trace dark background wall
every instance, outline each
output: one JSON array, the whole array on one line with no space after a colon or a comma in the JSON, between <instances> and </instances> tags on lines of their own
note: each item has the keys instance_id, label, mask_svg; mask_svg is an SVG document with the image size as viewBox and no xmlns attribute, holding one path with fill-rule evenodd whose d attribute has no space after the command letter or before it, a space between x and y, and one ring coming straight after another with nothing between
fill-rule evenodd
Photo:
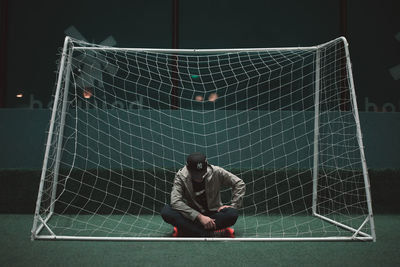
<instances>
[{"instance_id":1,"label":"dark background wall","mask_svg":"<svg viewBox=\"0 0 400 267\"><path fill-rule=\"evenodd\" d=\"M245 3L238 0L200 1L188 0L184 1L172 0L165 1L145 0L126 1L116 0L112 2L100 0L96 1L61 0L57 1L1 0L0 23L0 106L4 108L0 117L1 161L0 168L36 168L40 165L49 113L47 109L51 100L56 78L57 63L65 35L73 25L76 34L90 42L99 43L112 36L116 42L115 46L126 47L197 48L270 47L307 46L323 43L344 34L349 42L359 109L370 113L374 111L400 112L400 1L390 0L385 1L337 0L322 1L316 0L299 1L293 0L253 0ZM362 114L364 135L368 144L366 150L370 165L374 168L399 168L398 160L399 130L398 116L380 117ZM38 154L35 161L22 157L24 149ZM35 112L24 112L13 108L35 109ZM25 130L27 126L32 135L27 138ZM24 94L22 98L15 97L20 93ZM382 153L374 153L377 148Z\"/></svg>"},{"instance_id":2,"label":"dark background wall","mask_svg":"<svg viewBox=\"0 0 400 267\"><path fill-rule=\"evenodd\" d=\"M347 35L350 46L358 100L361 109L367 111L400 111L400 5L400 1L361 1L357 0L355 1L347 1Z\"/></svg>"},{"instance_id":3,"label":"dark background wall","mask_svg":"<svg viewBox=\"0 0 400 267\"><path fill-rule=\"evenodd\" d=\"M179 1L177 20L176 35L173 30L174 0L162 1L149 0L125 1L88 1L68 0L52 1L2 0L1 23L2 21L1 51L7 55L1 58L2 72L1 92L3 107L16 108L47 108L54 87L56 65L59 49L62 45L66 29L73 25L89 42L100 43L108 37L112 35L119 47L151 47L172 48L174 36L178 37L176 46L182 48L280 47L291 46L308 46L326 42L343 34L348 38L353 65L355 81L360 111L400 111L400 1L391 1L331 0L326 1L312 0L303 1L289 0L274 1L258 0L247 1L229 0ZM16 98L17 93L23 93L23 98Z\"/></svg>"},{"instance_id":4,"label":"dark background wall","mask_svg":"<svg viewBox=\"0 0 400 267\"><path fill-rule=\"evenodd\" d=\"M143 0L128 1L116 0L111 2L102 0L92 1L65 0L55 1L1 0L0 26L0 106L6 109L1 114L2 167L7 168L35 167L41 164L30 164L28 160L11 159L8 154L22 155L12 148L31 149L41 155L43 147L44 134L48 121L48 113L39 109L46 109L51 100L56 78L55 74L60 51L67 29L73 26L80 35L90 42L99 43L112 36L116 42L115 46L125 47L198 48L271 47L308 46L323 43L344 34L349 42L357 96L360 111L400 111L400 1L392 0L388 1L334 0L323 1L315 0L300 1L292 0L255 0L244 2L239 0L167 1ZM365 141L374 144L381 136L391 136L374 147L386 152L387 158L376 155L368 146L372 166L379 168L396 167L398 158L396 150L399 140L396 136L399 126L397 115L380 119L364 115L364 135L373 139ZM26 137L22 129L27 125L36 136ZM13 108L38 109L37 112L18 112ZM376 128L378 122L391 121ZM24 94L22 98L15 97L20 93Z\"/></svg>"},{"instance_id":5,"label":"dark background wall","mask_svg":"<svg viewBox=\"0 0 400 267\"><path fill-rule=\"evenodd\" d=\"M35 169L35 175L28 171L25 176L17 170L1 172L1 187L0 212L33 212L40 173L44 150L44 145L50 112L47 108L54 88L57 62L66 31L72 25L90 42L99 43L112 35L118 47L205 48L261 47L309 46L326 42L344 34L349 42L359 109L368 112L360 114L368 166L375 169L390 168L400 168L399 159L400 113L390 114L381 112L400 112L400 0L377 1L373 0L307 0L303 1L289 0L200 0L180 0L174 28L174 0L95 1L61 0L56 1L0 0L0 105L2 109L0 113L0 169ZM381 211L389 207L395 208L399 194L395 181L399 181L398 172L378 173L371 172L373 190L374 204L380 206ZM24 94L22 98L15 97L20 93Z\"/></svg>"}]
</instances>

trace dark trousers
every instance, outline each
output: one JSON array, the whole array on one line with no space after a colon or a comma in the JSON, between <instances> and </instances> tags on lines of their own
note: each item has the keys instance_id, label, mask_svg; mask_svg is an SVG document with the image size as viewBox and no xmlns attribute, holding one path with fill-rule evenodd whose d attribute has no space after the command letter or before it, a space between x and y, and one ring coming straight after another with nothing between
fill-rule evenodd
<instances>
[{"instance_id":1,"label":"dark trousers","mask_svg":"<svg viewBox=\"0 0 400 267\"><path fill-rule=\"evenodd\" d=\"M206 230L202 224L198 220L192 221L186 218L178 211L173 209L167 204L161 211L161 215L164 221L178 228L179 236L192 237L210 237L214 236L213 230ZM218 212L211 212L205 215L215 220L216 228L215 230L223 229L224 228L229 227L235 224L238 217L238 211L233 208L225 208Z\"/></svg>"}]
</instances>

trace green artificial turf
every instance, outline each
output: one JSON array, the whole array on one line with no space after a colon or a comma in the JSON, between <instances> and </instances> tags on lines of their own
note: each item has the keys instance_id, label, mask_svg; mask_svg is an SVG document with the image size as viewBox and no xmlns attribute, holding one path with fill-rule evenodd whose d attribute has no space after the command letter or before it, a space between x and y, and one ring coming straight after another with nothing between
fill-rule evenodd
<instances>
[{"instance_id":1,"label":"green artificial turf","mask_svg":"<svg viewBox=\"0 0 400 267\"><path fill-rule=\"evenodd\" d=\"M400 215L379 215L375 216L377 235L377 242L137 242L127 241L123 242L105 241L30 241L30 233L33 215L13 215L1 214L0 219L0 229L2 236L0 243L0 266L141 266L365 266L400 266L400 235L398 231L400 224Z\"/></svg>"}]
</instances>

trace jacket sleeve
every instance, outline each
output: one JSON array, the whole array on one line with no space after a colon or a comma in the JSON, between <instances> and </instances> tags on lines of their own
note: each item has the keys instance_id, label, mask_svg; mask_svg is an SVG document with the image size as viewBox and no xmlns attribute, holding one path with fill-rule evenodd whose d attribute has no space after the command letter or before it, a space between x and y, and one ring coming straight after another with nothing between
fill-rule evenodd
<instances>
[{"instance_id":1,"label":"jacket sleeve","mask_svg":"<svg viewBox=\"0 0 400 267\"><path fill-rule=\"evenodd\" d=\"M219 168L220 174L223 180L222 182L224 186L226 186L231 187L232 191L232 193L231 206L232 206L237 209L241 208L243 203L243 196L244 198L246 187L245 189L245 184L242 179L231 173L222 168Z\"/></svg>"},{"instance_id":2,"label":"jacket sleeve","mask_svg":"<svg viewBox=\"0 0 400 267\"><path fill-rule=\"evenodd\" d=\"M200 213L194 209L190 207L187 203L187 201L189 201L184 198L184 183L177 173L175 177L174 182L172 189L171 196L171 207L181 213L184 217L194 221Z\"/></svg>"}]
</instances>

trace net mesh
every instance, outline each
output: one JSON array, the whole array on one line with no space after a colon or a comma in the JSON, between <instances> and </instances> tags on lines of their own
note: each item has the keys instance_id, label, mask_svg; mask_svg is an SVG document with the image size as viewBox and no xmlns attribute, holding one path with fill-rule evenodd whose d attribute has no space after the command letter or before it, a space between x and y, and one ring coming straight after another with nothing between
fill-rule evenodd
<instances>
[{"instance_id":1,"label":"net mesh","mask_svg":"<svg viewBox=\"0 0 400 267\"><path fill-rule=\"evenodd\" d=\"M66 60L60 64L60 80L49 133L48 152L46 156L33 232L38 235L116 237L168 237L173 228L162 221L160 214L162 207L169 202L173 179L177 170L183 167L187 155L196 151L206 154L210 163L225 168L243 179L246 184L246 194L235 229L237 237L261 238L352 236L351 232L340 224L370 235L370 222L362 224L369 214L355 115L354 103L350 91L351 84L343 40L339 39L316 48L225 50L156 50L112 48L71 40L65 55ZM314 144L318 147L318 174L314 175ZM318 140L314 140L315 129L316 99L318 100ZM229 204L231 192L229 188L222 190L223 202ZM338 224L313 216L313 206L317 214L334 221Z\"/></svg>"}]
</instances>

